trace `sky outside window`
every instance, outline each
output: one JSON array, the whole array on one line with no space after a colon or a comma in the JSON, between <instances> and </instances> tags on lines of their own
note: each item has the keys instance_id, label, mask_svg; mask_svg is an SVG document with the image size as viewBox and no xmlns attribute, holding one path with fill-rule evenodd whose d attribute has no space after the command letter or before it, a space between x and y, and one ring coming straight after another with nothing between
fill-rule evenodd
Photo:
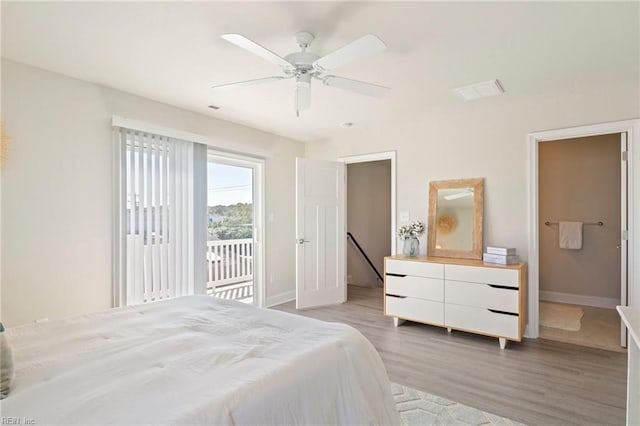
<instances>
[{"instance_id":1,"label":"sky outside window","mask_svg":"<svg viewBox=\"0 0 640 426\"><path fill-rule=\"evenodd\" d=\"M232 166L223 164L208 162L207 187L208 195L207 197L207 206L224 205L226 206L238 203L252 203L253 194L252 187L253 169L244 167Z\"/></svg>"}]
</instances>

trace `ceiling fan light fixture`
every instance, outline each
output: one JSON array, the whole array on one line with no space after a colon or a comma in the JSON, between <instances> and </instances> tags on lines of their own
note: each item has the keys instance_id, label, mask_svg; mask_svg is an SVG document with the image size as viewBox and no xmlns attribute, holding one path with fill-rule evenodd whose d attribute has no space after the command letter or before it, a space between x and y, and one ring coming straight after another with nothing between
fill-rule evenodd
<instances>
[{"instance_id":1,"label":"ceiling fan light fixture","mask_svg":"<svg viewBox=\"0 0 640 426\"><path fill-rule=\"evenodd\" d=\"M308 87L311 85L311 74L307 73L300 73L300 74L296 76L296 85L299 87L303 86Z\"/></svg>"}]
</instances>

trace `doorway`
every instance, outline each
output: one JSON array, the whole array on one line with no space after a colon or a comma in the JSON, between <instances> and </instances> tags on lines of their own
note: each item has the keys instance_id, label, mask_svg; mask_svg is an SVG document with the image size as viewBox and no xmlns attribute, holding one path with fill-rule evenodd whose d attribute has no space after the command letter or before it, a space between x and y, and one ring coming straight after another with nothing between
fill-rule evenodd
<instances>
[{"instance_id":1,"label":"doorway","mask_svg":"<svg viewBox=\"0 0 640 426\"><path fill-rule=\"evenodd\" d=\"M626 184L626 167L620 153L626 151L626 135L612 133L608 134L546 141L538 145L539 276L540 320L539 336L542 338L610 350L621 350L621 321L614 307L627 301L625 258L620 241L620 230L627 227L622 222L626 215L626 193L622 192Z\"/></svg>"},{"instance_id":2,"label":"doorway","mask_svg":"<svg viewBox=\"0 0 640 426\"><path fill-rule=\"evenodd\" d=\"M296 158L296 309L303 309L338 303L343 303L347 301L346 269L347 253L345 246L347 242L347 195L345 169L348 164L386 160L390 160L390 199L386 209L390 210L390 227L388 233L390 254L396 254L396 156L395 151L339 158L337 162ZM372 214L371 210L362 214ZM377 229L373 233L380 233Z\"/></svg>"},{"instance_id":3,"label":"doorway","mask_svg":"<svg viewBox=\"0 0 640 426\"><path fill-rule=\"evenodd\" d=\"M627 152L621 154L627 176L626 180L621 179L621 200L626 200L626 216L620 222L626 225L626 229L620 229L621 261L621 288L627 288L627 298L621 301L621 305L639 306L640 302L640 268L635 267L640 249L640 241L635 230L634 212L637 211L636 200L640 200L640 186L634 184L634 159L637 163L639 153L634 151L634 141L640 140L640 120L621 121L530 133L528 137L529 141L529 175L528 208L529 212L528 289L528 315L525 336L531 338L539 338L540 283L539 278L539 244L540 226L546 226L539 215L538 190L538 146L547 141L618 133L626 136ZM626 342L626 329L620 328L620 342ZM621 214L625 213L623 208Z\"/></svg>"},{"instance_id":4,"label":"doorway","mask_svg":"<svg viewBox=\"0 0 640 426\"><path fill-rule=\"evenodd\" d=\"M262 262L263 257L262 240L263 226L262 186L263 162L260 160L209 151L207 158L207 271L207 294L218 298L237 301L262 306L263 285Z\"/></svg>"},{"instance_id":5,"label":"doorway","mask_svg":"<svg viewBox=\"0 0 640 426\"><path fill-rule=\"evenodd\" d=\"M347 188L347 219L346 223L347 231L347 289L357 287L383 287L384 257L395 254L395 152L341 158L346 164ZM346 296L349 297L349 289Z\"/></svg>"}]
</instances>

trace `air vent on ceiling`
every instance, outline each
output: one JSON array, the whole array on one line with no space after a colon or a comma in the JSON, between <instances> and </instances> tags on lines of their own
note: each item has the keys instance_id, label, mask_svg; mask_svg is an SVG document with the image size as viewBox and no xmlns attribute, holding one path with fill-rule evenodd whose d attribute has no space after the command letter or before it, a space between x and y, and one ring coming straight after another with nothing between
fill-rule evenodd
<instances>
[{"instance_id":1,"label":"air vent on ceiling","mask_svg":"<svg viewBox=\"0 0 640 426\"><path fill-rule=\"evenodd\" d=\"M466 101L473 100L484 97L502 94L504 91L498 80L491 80L485 82L477 83L470 85L453 89L457 96Z\"/></svg>"}]
</instances>

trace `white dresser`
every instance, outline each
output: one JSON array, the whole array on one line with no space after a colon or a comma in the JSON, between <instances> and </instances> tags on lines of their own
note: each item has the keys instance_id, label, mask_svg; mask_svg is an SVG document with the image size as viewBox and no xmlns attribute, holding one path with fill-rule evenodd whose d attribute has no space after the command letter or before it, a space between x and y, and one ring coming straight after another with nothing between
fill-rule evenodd
<instances>
[{"instance_id":1,"label":"white dresser","mask_svg":"<svg viewBox=\"0 0 640 426\"><path fill-rule=\"evenodd\" d=\"M385 315L394 317L394 323L397 327L401 320L409 320L458 330L491 336L499 338L501 349L505 348L507 340L521 341L526 321L525 305L526 283L525 278L526 268L524 264L510 265L503 266L483 263L483 261L441 258L392 256L385 258L385 296L384 311Z\"/></svg>"}]
</instances>

